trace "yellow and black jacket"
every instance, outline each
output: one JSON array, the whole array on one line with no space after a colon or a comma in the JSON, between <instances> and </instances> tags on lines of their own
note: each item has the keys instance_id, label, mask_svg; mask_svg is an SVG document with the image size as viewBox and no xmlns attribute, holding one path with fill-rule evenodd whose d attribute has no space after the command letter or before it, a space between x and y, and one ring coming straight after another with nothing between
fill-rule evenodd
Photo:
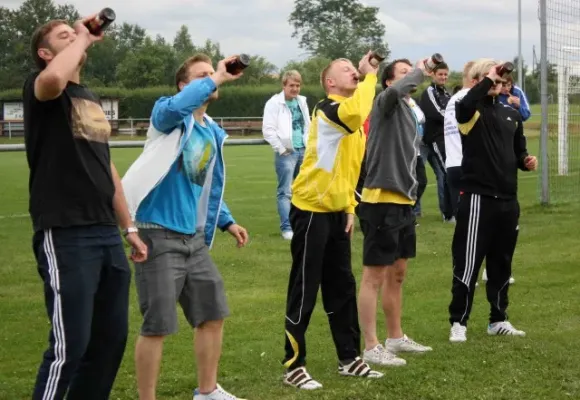
<instances>
[{"instance_id":1,"label":"yellow and black jacket","mask_svg":"<svg viewBox=\"0 0 580 400\"><path fill-rule=\"evenodd\" d=\"M315 212L335 212L344 211L352 214L357 203L355 199L355 187L358 180L365 149L365 139L362 127L371 111L376 91L377 74L368 74L358 86L352 97L346 98L334 95L330 95L318 103L314 109L303 164L292 188L292 203L301 210Z\"/></svg>"}]
</instances>

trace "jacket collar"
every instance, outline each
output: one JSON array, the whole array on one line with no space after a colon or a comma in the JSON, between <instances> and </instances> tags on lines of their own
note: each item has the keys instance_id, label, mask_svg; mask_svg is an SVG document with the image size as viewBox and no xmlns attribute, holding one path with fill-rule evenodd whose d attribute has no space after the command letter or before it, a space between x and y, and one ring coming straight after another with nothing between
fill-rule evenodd
<instances>
[{"instance_id":1,"label":"jacket collar","mask_svg":"<svg viewBox=\"0 0 580 400\"><path fill-rule=\"evenodd\" d=\"M447 93L447 90L445 86L438 85L433 82L432 81L431 85L434 89L443 93Z\"/></svg>"},{"instance_id":2,"label":"jacket collar","mask_svg":"<svg viewBox=\"0 0 580 400\"><path fill-rule=\"evenodd\" d=\"M277 101L281 104L285 104L286 102L284 91L282 91L276 95L277 97ZM303 100L301 99L305 97L299 94L297 97L298 100Z\"/></svg>"},{"instance_id":3,"label":"jacket collar","mask_svg":"<svg viewBox=\"0 0 580 400\"><path fill-rule=\"evenodd\" d=\"M346 97L334 94L330 94L326 96L332 100L340 102L347 98Z\"/></svg>"},{"instance_id":4,"label":"jacket collar","mask_svg":"<svg viewBox=\"0 0 580 400\"><path fill-rule=\"evenodd\" d=\"M497 98L493 96L486 95L482 100L482 103L485 105L493 105L497 102Z\"/></svg>"}]
</instances>

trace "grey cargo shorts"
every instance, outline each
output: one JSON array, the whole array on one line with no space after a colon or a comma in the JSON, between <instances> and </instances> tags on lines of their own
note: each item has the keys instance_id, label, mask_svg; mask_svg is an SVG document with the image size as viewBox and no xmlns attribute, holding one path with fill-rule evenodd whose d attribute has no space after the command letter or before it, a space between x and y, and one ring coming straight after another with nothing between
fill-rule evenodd
<instances>
[{"instance_id":1,"label":"grey cargo shorts","mask_svg":"<svg viewBox=\"0 0 580 400\"><path fill-rule=\"evenodd\" d=\"M205 243L203 232L198 232L194 235L186 235L165 229L147 229L139 228L139 235L148 248L148 259L142 263L135 263L135 279L140 311L143 317L143 322L140 333L144 336L165 336L177 332L178 328L176 303L179 302L187 320L192 327L197 327L204 322L222 320L229 315L223 280L216 266L209 255L209 250Z\"/></svg>"}]
</instances>

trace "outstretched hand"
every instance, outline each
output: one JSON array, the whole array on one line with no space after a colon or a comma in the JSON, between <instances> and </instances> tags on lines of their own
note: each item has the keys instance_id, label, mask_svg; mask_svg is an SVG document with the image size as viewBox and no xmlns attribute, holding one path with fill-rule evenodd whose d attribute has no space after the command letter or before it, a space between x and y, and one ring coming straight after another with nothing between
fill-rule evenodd
<instances>
[{"instance_id":1,"label":"outstretched hand","mask_svg":"<svg viewBox=\"0 0 580 400\"><path fill-rule=\"evenodd\" d=\"M233 224L228 227L227 231L236 239L237 243L237 247L240 248L246 245L248 241L248 234L245 228L237 224Z\"/></svg>"}]
</instances>

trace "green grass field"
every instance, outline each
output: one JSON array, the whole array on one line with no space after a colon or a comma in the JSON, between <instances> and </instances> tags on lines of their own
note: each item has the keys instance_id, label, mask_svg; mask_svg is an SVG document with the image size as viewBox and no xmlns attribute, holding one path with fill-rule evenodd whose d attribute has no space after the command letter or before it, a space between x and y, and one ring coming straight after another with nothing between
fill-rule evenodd
<instances>
[{"instance_id":1,"label":"green grass field","mask_svg":"<svg viewBox=\"0 0 580 400\"><path fill-rule=\"evenodd\" d=\"M522 207L519 244L514 259L515 284L510 291L510 315L515 326L528 332L525 338L488 337L486 333L488 307L483 286L477 290L467 343L452 346L448 341L447 305L450 299L451 268L450 249L453 227L442 223L437 209L435 181L429 167L429 184L423 200L424 213L418 232L418 256L411 262L405 288L403 326L409 336L434 348L433 352L419 356L406 356L407 367L387 369L384 379L371 381L339 377L336 370L336 359L325 314L319 301L308 333L309 371L326 386L315 393L303 393L281 384L284 331L284 305L290 261L289 244L279 238L275 196L275 178L272 153L267 146L226 147L228 174L226 200L238 222L248 228L252 240L246 248L237 250L230 235L219 233L212 254L224 277L232 313L226 324L224 348L218 381L233 393L250 400L322 399L440 399L449 400L480 399L580 399L580 305L578 298L580 283L578 228L579 202L546 208L537 205L537 174L521 173L520 196ZM46 343L49 324L44 309L41 281L37 273L31 249L31 226L26 216L28 175L24 153L2 153L0 157L0 261L0 347L0 400L18 400L29 399L37 367ZM180 315L180 332L167 340L157 398L170 400L189 399L197 382L192 349L192 333ZM133 349L140 322L135 292L132 286L130 317L130 336L124 360L111 399L128 400L137 399L134 374ZM122 173L138 155L140 149L113 149L113 158ZM353 243L353 265L355 276L360 277L362 237L358 231ZM385 340L383 317L379 314L380 339ZM530 149L537 153L537 141L531 141Z\"/></svg>"}]
</instances>

